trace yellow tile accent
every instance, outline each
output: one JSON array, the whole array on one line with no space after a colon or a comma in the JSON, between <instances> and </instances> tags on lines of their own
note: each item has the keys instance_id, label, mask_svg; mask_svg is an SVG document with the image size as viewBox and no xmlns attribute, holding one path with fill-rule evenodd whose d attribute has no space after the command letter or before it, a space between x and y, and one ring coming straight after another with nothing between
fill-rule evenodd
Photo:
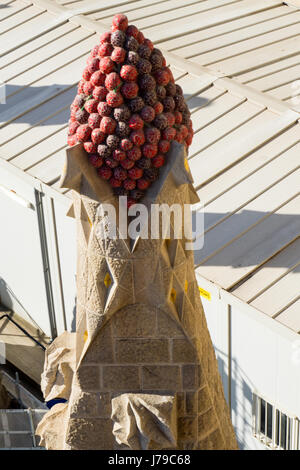
<instances>
[{"instance_id":1,"label":"yellow tile accent","mask_svg":"<svg viewBox=\"0 0 300 470\"><path fill-rule=\"evenodd\" d=\"M87 329L84 333L83 338L84 338L84 342L86 342L88 338L88 333Z\"/></svg>"},{"instance_id":2,"label":"yellow tile accent","mask_svg":"<svg viewBox=\"0 0 300 470\"><path fill-rule=\"evenodd\" d=\"M107 273L104 278L104 283L107 288L111 285L112 281L111 276L110 277L109 273Z\"/></svg>"},{"instance_id":3,"label":"yellow tile accent","mask_svg":"<svg viewBox=\"0 0 300 470\"><path fill-rule=\"evenodd\" d=\"M173 288L172 288L170 296L172 302L175 303L177 294L176 290Z\"/></svg>"},{"instance_id":4,"label":"yellow tile accent","mask_svg":"<svg viewBox=\"0 0 300 470\"><path fill-rule=\"evenodd\" d=\"M187 158L185 158L184 161L184 165L187 172L190 172L190 170Z\"/></svg>"},{"instance_id":5,"label":"yellow tile accent","mask_svg":"<svg viewBox=\"0 0 300 470\"><path fill-rule=\"evenodd\" d=\"M210 292L207 291L199 286L198 287L199 291L201 296L205 298L210 301L211 300L211 296Z\"/></svg>"}]
</instances>

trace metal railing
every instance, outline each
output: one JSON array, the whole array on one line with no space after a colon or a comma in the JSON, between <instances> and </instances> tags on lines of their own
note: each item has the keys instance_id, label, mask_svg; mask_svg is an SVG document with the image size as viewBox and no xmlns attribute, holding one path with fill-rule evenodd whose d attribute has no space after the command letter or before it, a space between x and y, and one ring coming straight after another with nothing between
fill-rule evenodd
<instances>
[{"instance_id":1,"label":"metal railing","mask_svg":"<svg viewBox=\"0 0 300 470\"><path fill-rule=\"evenodd\" d=\"M0 449L31 449L38 448L38 442L35 434L35 430L39 421L40 421L47 410L17 409L12 410L0 410Z\"/></svg>"}]
</instances>

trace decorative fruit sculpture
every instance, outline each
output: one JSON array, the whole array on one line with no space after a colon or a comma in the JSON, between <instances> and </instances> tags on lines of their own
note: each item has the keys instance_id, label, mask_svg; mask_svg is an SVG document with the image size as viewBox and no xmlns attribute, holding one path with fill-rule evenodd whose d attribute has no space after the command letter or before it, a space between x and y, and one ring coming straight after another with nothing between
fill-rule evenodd
<instances>
[{"instance_id":1,"label":"decorative fruit sculpture","mask_svg":"<svg viewBox=\"0 0 300 470\"><path fill-rule=\"evenodd\" d=\"M97 169L99 177L109 181L116 195L127 195L129 206L142 198L146 190L159 176L159 168L164 165L173 139L187 146L191 145L193 134L192 123L189 110L183 96L182 88L175 84L172 72L166 65L166 61L160 50L133 25L128 25L128 18L122 14L118 14L113 17L111 31L103 33L100 38L100 43L92 48L78 86L78 92L71 106L68 136L68 145L72 146L82 142L91 164Z\"/></svg>"}]
</instances>

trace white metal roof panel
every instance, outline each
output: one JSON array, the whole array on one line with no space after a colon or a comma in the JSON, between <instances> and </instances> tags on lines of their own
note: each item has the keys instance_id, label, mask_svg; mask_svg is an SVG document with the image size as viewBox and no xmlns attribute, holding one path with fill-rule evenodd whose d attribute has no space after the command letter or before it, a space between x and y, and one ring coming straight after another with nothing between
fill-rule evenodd
<instances>
[{"instance_id":1,"label":"white metal roof panel","mask_svg":"<svg viewBox=\"0 0 300 470\"><path fill-rule=\"evenodd\" d=\"M113 15L121 10L128 15L130 21L135 23L164 48L192 62L208 67L216 72L229 76L287 102L293 108L300 109L299 101L293 97L300 94L299 87L296 82L299 78L300 54L298 45L300 37L299 25L300 17L300 5L297 0L283 1L270 0L262 2L258 0L204 0L200 1L190 0L183 3L179 0L154 1L150 3L144 0L125 2L117 1L110 4L103 2L100 8L95 1L62 2L70 9L81 12L94 20L109 24Z\"/></svg>"},{"instance_id":2,"label":"white metal roof panel","mask_svg":"<svg viewBox=\"0 0 300 470\"><path fill-rule=\"evenodd\" d=\"M298 82L300 75L300 53L299 48L300 32L299 28L300 16L300 3L293 1L286 1L248 15L230 19L220 24L204 27L199 25L198 30L186 34L182 37L167 39L160 45L174 53L191 61L208 67L218 73L222 73L250 86L273 96L288 103L293 108L300 109L299 101L294 98L300 94ZM260 2L261 6L267 6L264 2Z\"/></svg>"}]
</instances>

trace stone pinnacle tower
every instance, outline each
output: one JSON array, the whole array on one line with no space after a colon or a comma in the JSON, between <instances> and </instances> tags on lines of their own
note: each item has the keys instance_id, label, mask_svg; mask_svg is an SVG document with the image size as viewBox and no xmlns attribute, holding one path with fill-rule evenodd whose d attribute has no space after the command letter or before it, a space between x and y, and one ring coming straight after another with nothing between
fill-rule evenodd
<instances>
[{"instance_id":1,"label":"stone pinnacle tower","mask_svg":"<svg viewBox=\"0 0 300 470\"><path fill-rule=\"evenodd\" d=\"M185 250L185 239L141 239L104 239L99 236L109 222L100 207L110 202L118 211L117 201L109 186L100 182L95 169L90 166L81 145L69 149L65 173L62 180L63 187L73 188L74 202L70 214L77 219L78 251L76 333L65 333L54 341L48 350L43 382L46 402L54 398L65 398L66 402L55 405L43 419L38 430L45 447L55 449L233 449L237 447L214 352L200 299L194 271L192 251ZM183 145L173 142L168 161L164 167L159 179L148 192L143 204L191 204L198 200L185 164L185 150Z\"/></svg>"},{"instance_id":2,"label":"stone pinnacle tower","mask_svg":"<svg viewBox=\"0 0 300 470\"><path fill-rule=\"evenodd\" d=\"M173 215L169 219L166 230L164 217L156 219L157 230L154 236L155 206L170 210L175 206L180 214L186 214L186 206L198 202L187 163L187 152L193 138L192 120L180 86L176 84L172 73L161 51L133 25L129 25L126 15L118 14L113 17L111 30L102 34L99 43L91 51L78 86L78 92L71 106L68 136L67 160L60 186L73 190L73 205L68 214L76 218L78 251L77 278L76 332L63 334L52 343L47 352L42 384L46 402L55 403L37 428L43 444L49 449L237 449L236 442L212 344L207 327L195 276L193 252L185 248L190 238L183 229L192 224Z\"/></svg>"}]
</instances>

